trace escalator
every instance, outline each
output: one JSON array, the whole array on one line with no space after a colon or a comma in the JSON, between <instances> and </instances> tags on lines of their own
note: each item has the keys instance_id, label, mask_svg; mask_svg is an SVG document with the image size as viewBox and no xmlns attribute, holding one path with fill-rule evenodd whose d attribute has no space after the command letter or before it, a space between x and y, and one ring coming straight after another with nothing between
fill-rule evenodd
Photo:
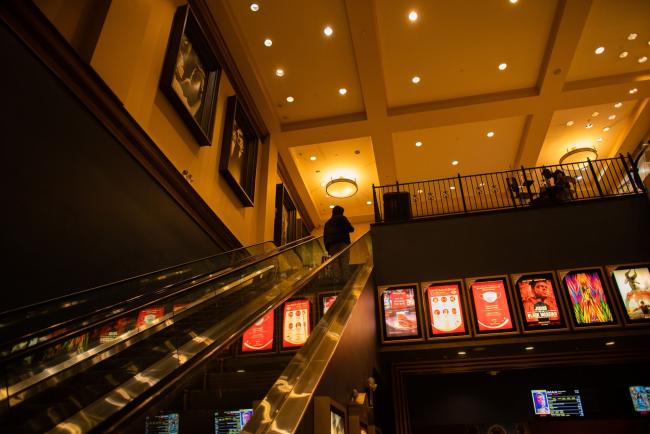
<instances>
[{"instance_id":1,"label":"escalator","mask_svg":"<svg viewBox=\"0 0 650 434\"><path fill-rule=\"evenodd\" d=\"M286 249L266 252L251 260L218 272L192 274L191 278L180 278L173 284L167 281L154 300L139 298L137 307L104 309L97 315L88 315L74 330L2 355L3 376L0 432L91 432L123 431L139 425L132 422L179 390L185 390L199 372L206 373L209 366L235 345L240 335L256 320L279 307L290 298L310 291L313 285L341 289L355 280L363 268L368 275L369 239L367 235L347 250L321 265L325 251L320 239L303 240ZM322 334L320 321L302 350L278 351L285 364L310 347ZM267 377L270 382L283 363L279 363ZM265 405L281 405L276 399ZM133 432L142 432L142 425ZM332 309L340 304L338 298ZM320 317L314 314L313 323Z\"/></svg>"}]
</instances>

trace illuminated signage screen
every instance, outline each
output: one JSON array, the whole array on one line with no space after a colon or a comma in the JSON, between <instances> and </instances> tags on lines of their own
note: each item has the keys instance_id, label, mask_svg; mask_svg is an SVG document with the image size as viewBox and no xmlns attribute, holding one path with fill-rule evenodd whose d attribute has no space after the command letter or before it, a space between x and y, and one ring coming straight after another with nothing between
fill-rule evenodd
<instances>
[{"instance_id":1,"label":"illuminated signage screen","mask_svg":"<svg viewBox=\"0 0 650 434\"><path fill-rule=\"evenodd\" d=\"M533 390L531 391L535 415L545 417L545 416L556 417L580 417L584 416L581 397L578 389L572 390Z\"/></svg>"},{"instance_id":2,"label":"illuminated signage screen","mask_svg":"<svg viewBox=\"0 0 650 434\"><path fill-rule=\"evenodd\" d=\"M151 416L146 417L145 428L145 434L179 434L179 413L170 413L170 414Z\"/></svg>"},{"instance_id":3,"label":"illuminated signage screen","mask_svg":"<svg viewBox=\"0 0 650 434\"><path fill-rule=\"evenodd\" d=\"M150 308L143 309L139 312L138 317L136 322L136 326L139 327L147 325L151 325L164 316L164 307L160 306L148 307Z\"/></svg>"},{"instance_id":4,"label":"illuminated signage screen","mask_svg":"<svg viewBox=\"0 0 650 434\"><path fill-rule=\"evenodd\" d=\"M325 315L332 305L333 305L337 298L337 295L326 295L322 297L322 309L323 315Z\"/></svg>"},{"instance_id":5,"label":"illuminated signage screen","mask_svg":"<svg viewBox=\"0 0 650 434\"><path fill-rule=\"evenodd\" d=\"M457 282L447 284L431 284L427 286L425 291L428 305L430 320L430 327L432 335L464 334L466 330L463 316L462 305L460 295L460 286Z\"/></svg>"},{"instance_id":6,"label":"illuminated signage screen","mask_svg":"<svg viewBox=\"0 0 650 434\"><path fill-rule=\"evenodd\" d=\"M644 320L650 320L650 270L647 266L646 267L631 268L615 270L613 274L619 294L624 306L625 312L629 320L633 321Z\"/></svg>"},{"instance_id":7,"label":"illuminated signage screen","mask_svg":"<svg viewBox=\"0 0 650 434\"><path fill-rule=\"evenodd\" d=\"M641 414L648 414L650 411L650 387L646 386L630 386L629 389L631 398L635 411Z\"/></svg>"},{"instance_id":8,"label":"illuminated signage screen","mask_svg":"<svg viewBox=\"0 0 650 434\"><path fill-rule=\"evenodd\" d=\"M483 332L502 331L514 330L514 328L508 304L507 294L505 284L503 280L488 281L476 282L471 285L471 290L474 308L479 331Z\"/></svg>"},{"instance_id":9,"label":"illuminated signage screen","mask_svg":"<svg viewBox=\"0 0 650 434\"><path fill-rule=\"evenodd\" d=\"M564 278L565 289L568 293L571 305L572 314L578 326L609 324L614 323L614 320L611 308L608 302L603 283L600 273L596 270L570 271Z\"/></svg>"},{"instance_id":10,"label":"illuminated signage screen","mask_svg":"<svg viewBox=\"0 0 650 434\"><path fill-rule=\"evenodd\" d=\"M298 299L285 302L283 309L283 339L282 344L283 348L289 348L303 346L310 334L310 302L306 299Z\"/></svg>"},{"instance_id":11,"label":"illuminated signage screen","mask_svg":"<svg viewBox=\"0 0 650 434\"><path fill-rule=\"evenodd\" d=\"M228 410L215 413L215 434L239 434L242 429L251 418L253 413L253 409L240 409L238 410Z\"/></svg>"},{"instance_id":12,"label":"illuminated signage screen","mask_svg":"<svg viewBox=\"0 0 650 434\"><path fill-rule=\"evenodd\" d=\"M524 316L524 326L528 329L536 329L561 326L562 321L552 275L548 274L542 275L533 275L523 276L518 279L516 283L516 291L519 298Z\"/></svg>"},{"instance_id":13,"label":"illuminated signage screen","mask_svg":"<svg viewBox=\"0 0 650 434\"><path fill-rule=\"evenodd\" d=\"M387 338L406 337L415 337L419 336L417 317L417 308L415 299L416 295L416 286L410 286L406 287L393 287L383 291L382 296L385 329Z\"/></svg>"},{"instance_id":14,"label":"illuminated signage screen","mask_svg":"<svg viewBox=\"0 0 650 434\"><path fill-rule=\"evenodd\" d=\"M274 321L274 312L270 311L257 321L248 329L243 333L241 351L244 352L265 351L273 349Z\"/></svg>"}]
</instances>

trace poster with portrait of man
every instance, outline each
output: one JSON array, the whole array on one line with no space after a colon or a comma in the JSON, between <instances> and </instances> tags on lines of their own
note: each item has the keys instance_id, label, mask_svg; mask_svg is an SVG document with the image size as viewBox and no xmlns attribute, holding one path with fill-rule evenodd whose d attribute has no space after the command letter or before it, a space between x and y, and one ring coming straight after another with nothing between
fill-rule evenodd
<instances>
[{"instance_id":1,"label":"poster with portrait of man","mask_svg":"<svg viewBox=\"0 0 650 434\"><path fill-rule=\"evenodd\" d=\"M518 275L511 276L516 295L515 298L518 302L522 318L522 322L524 329L529 331L536 330L554 329L566 327L563 313L560 303L560 298L555 278L552 272L543 272L539 273Z\"/></svg>"}]
</instances>

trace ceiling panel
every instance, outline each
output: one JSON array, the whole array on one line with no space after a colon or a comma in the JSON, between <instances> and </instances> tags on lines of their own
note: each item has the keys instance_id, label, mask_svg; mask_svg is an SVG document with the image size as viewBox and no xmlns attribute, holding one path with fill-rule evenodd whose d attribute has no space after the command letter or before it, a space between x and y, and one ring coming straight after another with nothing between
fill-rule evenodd
<instances>
[{"instance_id":1,"label":"ceiling panel","mask_svg":"<svg viewBox=\"0 0 650 434\"><path fill-rule=\"evenodd\" d=\"M430 1L376 0L380 45L387 93L388 105L392 107L535 87L539 76L557 6L557 0L533 1L523 1L513 4L506 0ZM420 18L412 24L408 19L408 12L416 9ZM412 84L411 78L416 75L422 78L418 85ZM497 66L503 62L508 65L506 70L500 71Z\"/></svg>"}]
</instances>

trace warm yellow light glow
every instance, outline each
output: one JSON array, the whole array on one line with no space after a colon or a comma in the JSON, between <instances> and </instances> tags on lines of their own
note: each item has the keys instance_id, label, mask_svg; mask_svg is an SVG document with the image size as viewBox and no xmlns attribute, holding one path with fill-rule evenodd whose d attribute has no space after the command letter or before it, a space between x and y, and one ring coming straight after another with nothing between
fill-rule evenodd
<instances>
[{"instance_id":1,"label":"warm yellow light glow","mask_svg":"<svg viewBox=\"0 0 650 434\"><path fill-rule=\"evenodd\" d=\"M635 40L638 36L638 34L636 33L630 33L629 35L628 33L627 39L630 40Z\"/></svg>"},{"instance_id":2,"label":"warm yellow light glow","mask_svg":"<svg viewBox=\"0 0 650 434\"><path fill-rule=\"evenodd\" d=\"M508 1L512 4L515 4L519 1L517 0L510 0Z\"/></svg>"},{"instance_id":3,"label":"warm yellow light glow","mask_svg":"<svg viewBox=\"0 0 650 434\"><path fill-rule=\"evenodd\" d=\"M454 160L450 163L455 166L459 164L460 163L456 160Z\"/></svg>"},{"instance_id":4,"label":"warm yellow light glow","mask_svg":"<svg viewBox=\"0 0 650 434\"><path fill-rule=\"evenodd\" d=\"M314 161L318 158L316 156L312 155L311 157L310 155L310 160L313 161Z\"/></svg>"},{"instance_id":5,"label":"warm yellow light glow","mask_svg":"<svg viewBox=\"0 0 650 434\"><path fill-rule=\"evenodd\" d=\"M340 88L338 91L339 94L343 96L344 95L346 95L348 91L347 90L346 88Z\"/></svg>"},{"instance_id":6,"label":"warm yellow light glow","mask_svg":"<svg viewBox=\"0 0 650 434\"><path fill-rule=\"evenodd\" d=\"M592 113L592 117L597 117L599 114L600 113L596 111Z\"/></svg>"},{"instance_id":7,"label":"warm yellow light glow","mask_svg":"<svg viewBox=\"0 0 650 434\"><path fill-rule=\"evenodd\" d=\"M499 63L498 69L502 71L504 71L507 67L508 65L505 63L501 63L500 65Z\"/></svg>"},{"instance_id":8,"label":"warm yellow light glow","mask_svg":"<svg viewBox=\"0 0 650 434\"><path fill-rule=\"evenodd\" d=\"M412 22L413 22L417 21L418 17L418 13L416 11L412 10L413 11L410 11L408 15L408 19Z\"/></svg>"},{"instance_id":9,"label":"warm yellow light glow","mask_svg":"<svg viewBox=\"0 0 650 434\"><path fill-rule=\"evenodd\" d=\"M623 51L619 53L618 57L622 59L627 57L629 53L627 51Z\"/></svg>"},{"instance_id":10,"label":"warm yellow light glow","mask_svg":"<svg viewBox=\"0 0 650 434\"><path fill-rule=\"evenodd\" d=\"M608 117L609 120L613 120L616 119L616 115L613 114L609 116Z\"/></svg>"},{"instance_id":11,"label":"warm yellow light glow","mask_svg":"<svg viewBox=\"0 0 650 434\"><path fill-rule=\"evenodd\" d=\"M331 26L326 26L323 30L324 35L328 37L332 36L333 32L333 30Z\"/></svg>"},{"instance_id":12,"label":"warm yellow light glow","mask_svg":"<svg viewBox=\"0 0 650 434\"><path fill-rule=\"evenodd\" d=\"M458 351L458 355L465 355L467 354L466 351Z\"/></svg>"},{"instance_id":13,"label":"warm yellow light glow","mask_svg":"<svg viewBox=\"0 0 650 434\"><path fill-rule=\"evenodd\" d=\"M275 72L276 76L281 77L283 77L285 75L285 71L281 68L277 68Z\"/></svg>"},{"instance_id":14,"label":"warm yellow light glow","mask_svg":"<svg viewBox=\"0 0 650 434\"><path fill-rule=\"evenodd\" d=\"M534 349L534 347L532 346L528 346L524 348L526 349L524 350L530 351Z\"/></svg>"},{"instance_id":15,"label":"warm yellow light glow","mask_svg":"<svg viewBox=\"0 0 650 434\"><path fill-rule=\"evenodd\" d=\"M647 56L643 56L638 59L638 63L643 63L647 62L648 58Z\"/></svg>"},{"instance_id":16,"label":"warm yellow light glow","mask_svg":"<svg viewBox=\"0 0 650 434\"><path fill-rule=\"evenodd\" d=\"M418 84L421 80L422 79L418 76L413 76L411 80L413 84Z\"/></svg>"},{"instance_id":17,"label":"warm yellow light glow","mask_svg":"<svg viewBox=\"0 0 650 434\"><path fill-rule=\"evenodd\" d=\"M333 209L335 205L332 204L328 206L330 207L328 208Z\"/></svg>"},{"instance_id":18,"label":"warm yellow light glow","mask_svg":"<svg viewBox=\"0 0 650 434\"><path fill-rule=\"evenodd\" d=\"M622 107L623 103L622 105L622 102L617 102L614 106L615 108L619 108Z\"/></svg>"},{"instance_id":19,"label":"warm yellow light glow","mask_svg":"<svg viewBox=\"0 0 650 434\"><path fill-rule=\"evenodd\" d=\"M574 125L574 121L568 121L567 123L566 121L566 126L570 126L569 127Z\"/></svg>"},{"instance_id":20,"label":"warm yellow light glow","mask_svg":"<svg viewBox=\"0 0 650 434\"><path fill-rule=\"evenodd\" d=\"M610 127L608 126L606 127L604 127L602 131L605 132L606 132L610 131Z\"/></svg>"},{"instance_id":21,"label":"warm yellow light glow","mask_svg":"<svg viewBox=\"0 0 650 434\"><path fill-rule=\"evenodd\" d=\"M633 88L629 90L629 94L635 94L639 91L638 90L637 88Z\"/></svg>"},{"instance_id":22,"label":"warm yellow light glow","mask_svg":"<svg viewBox=\"0 0 650 434\"><path fill-rule=\"evenodd\" d=\"M264 45L267 47L271 47L273 43L271 39L270 38L266 38L264 41Z\"/></svg>"},{"instance_id":23,"label":"warm yellow light glow","mask_svg":"<svg viewBox=\"0 0 650 434\"><path fill-rule=\"evenodd\" d=\"M254 12L260 11L259 10L260 8L258 4L256 3L251 3L250 6L250 10Z\"/></svg>"},{"instance_id":24,"label":"warm yellow light glow","mask_svg":"<svg viewBox=\"0 0 650 434\"><path fill-rule=\"evenodd\" d=\"M291 103L295 101L294 97L290 96L289 95L286 99L287 102Z\"/></svg>"},{"instance_id":25,"label":"warm yellow light glow","mask_svg":"<svg viewBox=\"0 0 650 434\"><path fill-rule=\"evenodd\" d=\"M494 137L495 133L492 131L490 131L486 134L488 138L490 138Z\"/></svg>"},{"instance_id":26,"label":"warm yellow light glow","mask_svg":"<svg viewBox=\"0 0 650 434\"><path fill-rule=\"evenodd\" d=\"M372 205L372 201L366 201L367 206L368 205Z\"/></svg>"},{"instance_id":27,"label":"warm yellow light glow","mask_svg":"<svg viewBox=\"0 0 650 434\"><path fill-rule=\"evenodd\" d=\"M415 144L416 147L420 147L424 144L420 141L416 141Z\"/></svg>"},{"instance_id":28,"label":"warm yellow light glow","mask_svg":"<svg viewBox=\"0 0 650 434\"><path fill-rule=\"evenodd\" d=\"M605 48L601 46L595 49L595 54L599 55L603 53L605 50Z\"/></svg>"}]
</instances>

